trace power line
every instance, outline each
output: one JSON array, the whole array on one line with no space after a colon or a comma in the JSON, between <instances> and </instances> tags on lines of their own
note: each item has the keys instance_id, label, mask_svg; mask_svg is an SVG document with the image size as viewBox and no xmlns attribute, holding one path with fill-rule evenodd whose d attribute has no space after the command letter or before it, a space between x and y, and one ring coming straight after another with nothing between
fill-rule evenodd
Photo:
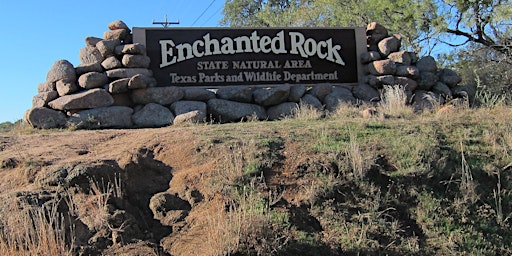
<instances>
[{"instance_id":1,"label":"power line","mask_svg":"<svg viewBox=\"0 0 512 256\"><path fill-rule=\"evenodd\" d=\"M204 23L200 26L203 26L207 23L217 14L222 10L222 6L214 12L205 22L202 22Z\"/></svg>"},{"instance_id":2,"label":"power line","mask_svg":"<svg viewBox=\"0 0 512 256\"><path fill-rule=\"evenodd\" d=\"M213 0L209 5L199 16L192 24L191 26L194 26L195 24L205 13L213 4L216 0Z\"/></svg>"}]
</instances>

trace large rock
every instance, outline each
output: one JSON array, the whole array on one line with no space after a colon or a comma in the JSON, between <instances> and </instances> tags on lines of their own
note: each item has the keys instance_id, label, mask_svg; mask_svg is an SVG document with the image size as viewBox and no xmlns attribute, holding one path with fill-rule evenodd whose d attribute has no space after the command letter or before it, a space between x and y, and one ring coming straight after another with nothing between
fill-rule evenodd
<instances>
[{"instance_id":1,"label":"large rock","mask_svg":"<svg viewBox=\"0 0 512 256\"><path fill-rule=\"evenodd\" d=\"M371 45L375 45L380 41L385 38L388 37L388 30L383 26L375 22L371 22L373 23L368 24L366 29L367 39L368 43Z\"/></svg>"},{"instance_id":2,"label":"large rock","mask_svg":"<svg viewBox=\"0 0 512 256\"><path fill-rule=\"evenodd\" d=\"M133 126L132 117L133 109L128 107L120 106L111 106L109 107L102 107L93 109L78 111L68 118L68 126L79 129L88 129L111 128L129 128Z\"/></svg>"},{"instance_id":3,"label":"large rock","mask_svg":"<svg viewBox=\"0 0 512 256\"><path fill-rule=\"evenodd\" d=\"M450 69L441 69L438 74L439 78L439 80L447 85L451 88L452 88L459 84L462 80L462 78L454 71Z\"/></svg>"},{"instance_id":4,"label":"large rock","mask_svg":"<svg viewBox=\"0 0 512 256\"><path fill-rule=\"evenodd\" d=\"M96 47L103 57L106 58L106 57L114 55L115 51L115 48L120 45L121 45L121 40L117 39L106 39L99 41L96 45Z\"/></svg>"},{"instance_id":5,"label":"large rock","mask_svg":"<svg viewBox=\"0 0 512 256\"><path fill-rule=\"evenodd\" d=\"M56 89L56 83L54 82L45 82L38 84L37 88L37 92L40 93L40 92L55 91Z\"/></svg>"},{"instance_id":6,"label":"large rock","mask_svg":"<svg viewBox=\"0 0 512 256\"><path fill-rule=\"evenodd\" d=\"M117 94L124 93L128 91L128 84L130 79L129 78L125 78L123 79L119 79L109 83L108 87L108 91L113 94Z\"/></svg>"},{"instance_id":7,"label":"large rock","mask_svg":"<svg viewBox=\"0 0 512 256\"><path fill-rule=\"evenodd\" d=\"M311 94L306 94L301 98L300 103L300 107L305 106L314 108L318 110L322 110L324 106L323 105L321 101L316 97Z\"/></svg>"},{"instance_id":8,"label":"large rock","mask_svg":"<svg viewBox=\"0 0 512 256\"><path fill-rule=\"evenodd\" d=\"M148 68L150 64L150 59L148 56L144 55L140 55L125 54L122 58L122 63L125 67L132 68Z\"/></svg>"},{"instance_id":9,"label":"large rock","mask_svg":"<svg viewBox=\"0 0 512 256\"><path fill-rule=\"evenodd\" d=\"M289 101L298 103L302 97L303 97L307 90L306 86L302 85L292 85L290 89L290 94L288 100Z\"/></svg>"},{"instance_id":10,"label":"large rock","mask_svg":"<svg viewBox=\"0 0 512 256\"><path fill-rule=\"evenodd\" d=\"M146 55L146 49L144 45L137 43L133 44L126 44L118 46L115 49L115 54L120 55L124 54L141 55Z\"/></svg>"},{"instance_id":11,"label":"large rock","mask_svg":"<svg viewBox=\"0 0 512 256\"><path fill-rule=\"evenodd\" d=\"M420 73L420 77L418 81L418 89L421 90L429 90L437 83L439 79L437 75L434 73L425 71Z\"/></svg>"},{"instance_id":12,"label":"large rock","mask_svg":"<svg viewBox=\"0 0 512 256\"><path fill-rule=\"evenodd\" d=\"M371 86L367 84L360 84L354 88L353 91L353 95L357 98L364 101L369 102L375 102L380 100L380 95L378 91L374 88Z\"/></svg>"},{"instance_id":13,"label":"large rock","mask_svg":"<svg viewBox=\"0 0 512 256\"><path fill-rule=\"evenodd\" d=\"M177 101L170 106L170 108L174 113L176 116L197 110L198 111L203 114L202 118L205 119L206 117L207 109L207 105L205 102L199 101Z\"/></svg>"},{"instance_id":14,"label":"large rock","mask_svg":"<svg viewBox=\"0 0 512 256\"><path fill-rule=\"evenodd\" d=\"M64 127L66 123L66 116L62 112L54 110L44 107L37 107L29 110L25 115L25 119L32 127L37 128L47 129Z\"/></svg>"},{"instance_id":15,"label":"large rock","mask_svg":"<svg viewBox=\"0 0 512 256\"><path fill-rule=\"evenodd\" d=\"M290 86L286 85L282 86L267 88L261 88L254 91L253 94L254 101L258 104L266 107L276 105L281 103L287 100L289 96L290 92Z\"/></svg>"},{"instance_id":16,"label":"large rock","mask_svg":"<svg viewBox=\"0 0 512 256\"><path fill-rule=\"evenodd\" d=\"M383 75L391 75L395 74L396 70L396 65L394 61L387 59L386 60L382 60L376 61L373 62L368 65L368 70L370 74L378 76Z\"/></svg>"},{"instance_id":17,"label":"large rock","mask_svg":"<svg viewBox=\"0 0 512 256\"><path fill-rule=\"evenodd\" d=\"M89 36L90 37L86 37L84 40L86 44L86 46L93 47L95 47L98 42L102 40L101 38Z\"/></svg>"},{"instance_id":18,"label":"large rock","mask_svg":"<svg viewBox=\"0 0 512 256\"><path fill-rule=\"evenodd\" d=\"M431 72L433 73L437 71L437 64L435 60L432 56L427 56L420 58L416 64L417 68L421 71L419 72Z\"/></svg>"},{"instance_id":19,"label":"large rock","mask_svg":"<svg viewBox=\"0 0 512 256\"><path fill-rule=\"evenodd\" d=\"M59 96L62 96L71 94L79 90L79 88L75 81L74 80L68 81L64 80L60 80L56 82L56 89L58 93Z\"/></svg>"},{"instance_id":20,"label":"large rock","mask_svg":"<svg viewBox=\"0 0 512 256\"><path fill-rule=\"evenodd\" d=\"M71 110L86 109L104 107L112 105L114 101L111 95L104 89L97 88L73 94L60 97L48 103L51 108L61 110Z\"/></svg>"},{"instance_id":21,"label":"large rock","mask_svg":"<svg viewBox=\"0 0 512 256\"><path fill-rule=\"evenodd\" d=\"M161 105L169 105L183 98L184 94L183 89L176 87L152 87L150 88L133 90L131 96L134 103L140 104L157 103Z\"/></svg>"},{"instance_id":22,"label":"large rock","mask_svg":"<svg viewBox=\"0 0 512 256\"><path fill-rule=\"evenodd\" d=\"M442 82L438 82L432 87L432 91L446 98L451 98L452 96L452 92L449 86Z\"/></svg>"},{"instance_id":23,"label":"large rock","mask_svg":"<svg viewBox=\"0 0 512 256\"><path fill-rule=\"evenodd\" d=\"M400 49L401 43L401 39L400 39L396 35L385 38L378 43L378 47L380 52L383 56L387 56L394 52L396 52Z\"/></svg>"},{"instance_id":24,"label":"large rock","mask_svg":"<svg viewBox=\"0 0 512 256\"><path fill-rule=\"evenodd\" d=\"M336 110L340 104L341 103L353 104L357 103L357 101L352 92L348 88L342 87L337 87L333 89L333 92L326 96L324 100L325 107L327 111L332 112Z\"/></svg>"},{"instance_id":25,"label":"large rock","mask_svg":"<svg viewBox=\"0 0 512 256\"><path fill-rule=\"evenodd\" d=\"M412 64L412 59L411 55L412 53L405 51L401 51L397 52L394 52L389 54L388 58L396 63L397 63L408 66Z\"/></svg>"},{"instance_id":26,"label":"large rock","mask_svg":"<svg viewBox=\"0 0 512 256\"><path fill-rule=\"evenodd\" d=\"M105 86L108 82L108 78L105 73L95 72L91 72L83 74L79 77L78 82L79 86L85 89L90 89L97 88Z\"/></svg>"},{"instance_id":27,"label":"large rock","mask_svg":"<svg viewBox=\"0 0 512 256\"><path fill-rule=\"evenodd\" d=\"M42 107L46 107L49 102L55 99L59 96L57 92L55 91L48 91L46 92L41 92L34 96L32 102L32 106L33 108Z\"/></svg>"},{"instance_id":28,"label":"large rock","mask_svg":"<svg viewBox=\"0 0 512 256\"><path fill-rule=\"evenodd\" d=\"M104 34L103 38L108 40L109 39L119 40L123 40L123 41L127 39L129 35L129 33L127 30L123 29L117 29L113 30L105 31Z\"/></svg>"},{"instance_id":29,"label":"large rock","mask_svg":"<svg viewBox=\"0 0 512 256\"><path fill-rule=\"evenodd\" d=\"M47 73L46 82L51 83L61 80L71 81L76 80L76 72L73 66L69 61L65 60L57 60L52 66L49 72Z\"/></svg>"},{"instance_id":30,"label":"large rock","mask_svg":"<svg viewBox=\"0 0 512 256\"><path fill-rule=\"evenodd\" d=\"M369 52L365 52L360 56L361 60L362 63L365 64L369 63L373 61L379 60L381 59L381 55L379 52L375 51L367 51Z\"/></svg>"},{"instance_id":31,"label":"large rock","mask_svg":"<svg viewBox=\"0 0 512 256\"><path fill-rule=\"evenodd\" d=\"M131 31L127 25L123 21L119 20L112 21L114 22L109 23L107 27L111 30L123 29L128 31L129 32Z\"/></svg>"},{"instance_id":32,"label":"large rock","mask_svg":"<svg viewBox=\"0 0 512 256\"><path fill-rule=\"evenodd\" d=\"M101 66L106 70L110 70L115 69L122 68L123 66L120 60L113 56L109 56L111 57L107 57L104 61L101 62Z\"/></svg>"},{"instance_id":33,"label":"large rock","mask_svg":"<svg viewBox=\"0 0 512 256\"><path fill-rule=\"evenodd\" d=\"M402 76L407 77L414 79L418 79L420 77L420 73L419 69L415 66L409 66L401 65L397 65L396 71L396 75L398 76Z\"/></svg>"},{"instance_id":34,"label":"large rock","mask_svg":"<svg viewBox=\"0 0 512 256\"><path fill-rule=\"evenodd\" d=\"M100 63L93 63L89 64L81 64L76 67L75 66L76 75L79 76L89 72L103 72L103 68Z\"/></svg>"},{"instance_id":35,"label":"large rock","mask_svg":"<svg viewBox=\"0 0 512 256\"><path fill-rule=\"evenodd\" d=\"M240 121L244 119L255 117L260 120L266 119L266 112L264 108L258 105L238 102L220 99L212 99L208 101L208 109L210 114L216 119L221 122L229 122Z\"/></svg>"},{"instance_id":36,"label":"large rock","mask_svg":"<svg viewBox=\"0 0 512 256\"><path fill-rule=\"evenodd\" d=\"M210 90L199 88L185 88L184 91L185 94L183 99L185 100L198 101L205 101L205 102L216 97L215 93Z\"/></svg>"},{"instance_id":37,"label":"large rock","mask_svg":"<svg viewBox=\"0 0 512 256\"><path fill-rule=\"evenodd\" d=\"M150 87L155 87L157 84L156 78L148 76L139 74L132 77L131 77L128 83L128 88L133 90L134 89L142 89Z\"/></svg>"},{"instance_id":38,"label":"large rock","mask_svg":"<svg viewBox=\"0 0 512 256\"><path fill-rule=\"evenodd\" d=\"M320 84L313 86L313 88L307 93L314 96L323 102L323 101L325 97L326 96L332 92L333 88L334 87L330 84Z\"/></svg>"},{"instance_id":39,"label":"large rock","mask_svg":"<svg viewBox=\"0 0 512 256\"><path fill-rule=\"evenodd\" d=\"M412 91L416 90L417 86L418 86L416 81L410 78L406 77L395 77L395 83L390 85L398 85L402 86L405 90Z\"/></svg>"},{"instance_id":40,"label":"large rock","mask_svg":"<svg viewBox=\"0 0 512 256\"><path fill-rule=\"evenodd\" d=\"M82 48L79 53L79 59L82 64L88 64L101 63L104 59L104 58L96 47L91 47L87 46L87 47Z\"/></svg>"},{"instance_id":41,"label":"large rock","mask_svg":"<svg viewBox=\"0 0 512 256\"><path fill-rule=\"evenodd\" d=\"M218 98L226 100L233 101L248 103L252 102L253 92L254 91L250 88L244 87L223 87L218 89L216 93Z\"/></svg>"},{"instance_id":42,"label":"large rock","mask_svg":"<svg viewBox=\"0 0 512 256\"><path fill-rule=\"evenodd\" d=\"M132 117L133 122L136 126L141 127L160 127L169 125L173 123L174 116L169 109L161 105L154 103L150 103L145 105L142 109L134 113Z\"/></svg>"},{"instance_id":43,"label":"large rock","mask_svg":"<svg viewBox=\"0 0 512 256\"><path fill-rule=\"evenodd\" d=\"M204 114L197 110L189 112L183 114L177 115L176 116L173 123L174 124L176 125L184 123L201 123L206 122L206 120L204 116Z\"/></svg>"},{"instance_id":44,"label":"large rock","mask_svg":"<svg viewBox=\"0 0 512 256\"><path fill-rule=\"evenodd\" d=\"M442 98L437 93L429 91L417 90L414 94L412 101L412 106L414 110L418 112L427 110L432 111L435 107L443 104Z\"/></svg>"},{"instance_id":45,"label":"large rock","mask_svg":"<svg viewBox=\"0 0 512 256\"><path fill-rule=\"evenodd\" d=\"M106 73L107 77L113 79L126 78L130 78L138 74L148 76L152 76L152 72L148 69L144 68L119 68L117 69L107 70Z\"/></svg>"},{"instance_id":46,"label":"large rock","mask_svg":"<svg viewBox=\"0 0 512 256\"><path fill-rule=\"evenodd\" d=\"M268 108L267 113L269 121L270 120L277 120L292 116L295 114L299 107L298 103L292 102L285 102L278 105Z\"/></svg>"}]
</instances>

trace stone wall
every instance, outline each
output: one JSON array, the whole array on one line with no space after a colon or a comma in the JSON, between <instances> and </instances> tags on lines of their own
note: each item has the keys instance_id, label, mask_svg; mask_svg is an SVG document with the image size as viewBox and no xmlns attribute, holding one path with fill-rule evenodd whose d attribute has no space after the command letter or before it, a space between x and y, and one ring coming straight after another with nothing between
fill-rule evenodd
<instances>
[{"instance_id":1,"label":"stone wall","mask_svg":"<svg viewBox=\"0 0 512 256\"><path fill-rule=\"evenodd\" d=\"M411 98L411 102L417 110L432 107L432 99L441 103L447 98L468 96L468 89L457 84L462 80L454 71L447 69L438 69L435 60L429 56L418 58L414 52L400 51L401 41L400 35L389 35L387 29L375 22L367 26L368 51L360 57L366 68L366 76L360 84L354 87L338 86L323 84L313 86L299 85L285 85L267 88L261 87L222 87L216 91L198 88L183 88L172 86L158 86L149 69L150 60L143 45L133 43L131 31L123 21L114 21L107 26L109 30L105 32L103 38L91 37L84 38L86 46L79 51L80 64L75 67L67 60L59 60L54 63L47 75L46 81L38 86L38 94L33 97L33 107L25 113L25 119L31 126L39 128L51 128L66 127L82 129L160 127L185 122L233 122L251 118L263 120L276 120L292 114L299 104L308 105L327 112L335 110L340 102L358 104L362 102L377 103L380 99L380 91L386 85L395 86L400 85L405 87Z\"/></svg>"}]
</instances>

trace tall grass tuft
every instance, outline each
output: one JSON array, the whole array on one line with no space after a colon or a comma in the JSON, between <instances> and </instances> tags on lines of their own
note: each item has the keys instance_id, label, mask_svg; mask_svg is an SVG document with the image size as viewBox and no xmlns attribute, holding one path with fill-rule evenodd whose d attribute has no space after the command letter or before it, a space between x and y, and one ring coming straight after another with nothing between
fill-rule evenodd
<instances>
[{"instance_id":1,"label":"tall grass tuft","mask_svg":"<svg viewBox=\"0 0 512 256\"><path fill-rule=\"evenodd\" d=\"M385 85L381 93L381 97L380 108L383 114L387 117L405 118L412 116L413 112L414 112L412 108L407 103L408 97L404 87L399 85L393 86Z\"/></svg>"},{"instance_id":2,"label":"tall grass tuft","mask_svg":"<svg viewBox=\"0 0 512 256\"><path fill-rule=\"evenodd\" d=\"M67 230L64 216L57 211L59 202L51 202L40 207L34 207L22 202L15 202L4 205L0 210L0 255L72 255L72 240L70 244L66 246L66 234L73 234L72 227ZM72 239L73 236L67 236Z\"/></svg>"}]
</instances>

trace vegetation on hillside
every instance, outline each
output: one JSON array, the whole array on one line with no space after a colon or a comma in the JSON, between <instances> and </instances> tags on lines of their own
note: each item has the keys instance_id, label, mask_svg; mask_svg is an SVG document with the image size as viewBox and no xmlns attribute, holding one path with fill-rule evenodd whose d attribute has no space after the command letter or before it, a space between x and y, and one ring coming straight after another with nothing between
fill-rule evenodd
<instances>
[{"instance_id":1,"label":"vegetation on hillside","mask_svg":"<svg viewBox=\"0 0 512 256\"><path fill-rule=\"evenodd\" d=\"M512 253L512 174L512 129L508 122L512 117L511 108L500 104L476 109L465 106L447 107L431 112L413 113L403 100L394 101L390 95L377 109L378 115L363 119L359 113L364 107L343 106L325 118L321 112L305 108L298 111L296 117L274 122L251 122L217 125L198 125L162 128L167 130L184 129L190 131L197 158L210 160L207 165L200 161L195 171L169 189L189 202L192 206L187 217L175 223L170 238L162 240L164 251L173 255L185 255L192 252L199 255L384 255L448 255L459 254L482 255ZM74 230L62 226L60 218L73 212L61 212L56 208L39 208L38 213L15 207L4 214L0 242L0 253L47 251L74 254L72 245ZM92 202L98 198L99 213L89 217L76 215L94 222L98 227L107 225L108 213L104 213L113 197L111 191L102 191L96 186L89 199L81 199ZM27 215L32 216L56 216L49 218L34 218L27 224L15 226L30 228L22 232L13 232L13 223L28 222ZM51 232L39 221L50 221L55 230ZM130 244L129 240L113 241L113 247ZM168 162L172 164L175 158L168 154ZM195 193L201 195L195 199L188 198ZM176 173L171 184L179 178ZM158 147L165 148L165 140Z\"/></svg>"}]
</instances>

